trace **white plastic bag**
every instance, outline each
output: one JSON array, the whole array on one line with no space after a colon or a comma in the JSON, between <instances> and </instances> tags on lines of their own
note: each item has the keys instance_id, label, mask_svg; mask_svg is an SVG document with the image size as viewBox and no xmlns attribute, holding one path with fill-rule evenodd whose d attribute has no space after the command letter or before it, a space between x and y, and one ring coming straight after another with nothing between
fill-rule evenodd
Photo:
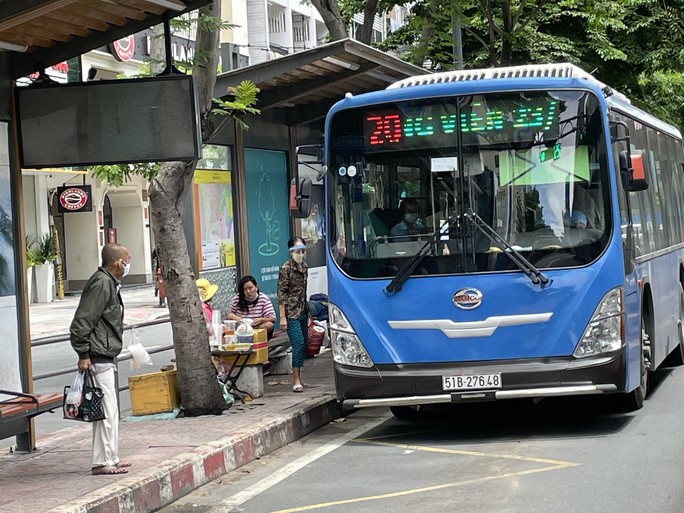
<instances>
[{"instance_id":1,"label":"white plastic bag","mask_svg":"<svg viewBox=\"0 0 684 513\"><path fill-rule=\"evenodd\" d=\"M84 372L78 372L70 389L67 395L66 401L67 405L73 405L78 408L82 399L82 394L84 379Z\"/></svg>"},{"instance_id":2,"label":"white plastic bag","mask_svg":"<svg viewBox=\"0 0 684 513\"><path fill-rule=\"evenodd\" d=\"M64 418L76 418L78 415L78 409L82 400L82 394L84 379L84 373L79 371L76 376L72 385L67 394L64 407Z\"/></svg>"},{"instance_id":3,"label":"white plastic bag","mask_svg":"<svg viewBox=\"0 0 684 513\"><path fill-rule=\"evenodd\" d=\"M237 327L235 331L238 343L252 343L253 339L254 330L251 324L252 323L240 322Z\"/></svg>"},{"instance_id":4,"label":"white plastic bag","mask_svg":"<svg viewBox=\"0 0 684 513\"><path fill-rule=\"evenodd\" d=\"M137 369L145 365L153 365L150 355L140 341L135 329L132 329L129 340L128 349L132 357L130 363L130 367L132 370Z\"/></svg>"}]
</instances>

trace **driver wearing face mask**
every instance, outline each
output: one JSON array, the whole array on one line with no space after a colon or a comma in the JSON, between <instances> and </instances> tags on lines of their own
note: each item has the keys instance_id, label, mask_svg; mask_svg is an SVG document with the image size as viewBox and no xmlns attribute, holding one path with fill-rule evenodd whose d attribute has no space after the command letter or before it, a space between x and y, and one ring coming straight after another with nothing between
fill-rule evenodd
<instances>
[{"instance_id":1,"label":"driver wearing face mask","mask_svg":"<svg viewBox=\"0 0 684 513\"><path fill-rule=\"evenodd\" d=\"M403 212L403 220L390 229L390 236L398 236L420 234L426 232L426 225L423 219L420 218L419 211L419 207L418 203L415 199L409 198L402 201L400 207Z\"/></svg>"}]
</instances>

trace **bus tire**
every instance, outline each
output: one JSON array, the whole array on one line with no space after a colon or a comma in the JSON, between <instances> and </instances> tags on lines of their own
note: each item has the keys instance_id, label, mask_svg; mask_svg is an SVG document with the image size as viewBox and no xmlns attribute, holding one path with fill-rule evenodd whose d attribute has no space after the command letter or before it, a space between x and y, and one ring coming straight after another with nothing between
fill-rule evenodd
<instances>
[{"instance_id":1,"label":"bus tire","mask_svg":"<svg viewBox=\"0 0 684 513\"><path fill-rule=\"evenodd\" d=\"M684 365L684 287L680 281L679 286L679 309L678 330L679 344L669 355L666 362L663 363L666 365L679 366Z\"/></svg>"},{"instance_id":2,"label":"bus tire","mask_svg":"<svg viewBox=\"0 0 684 513\"><path fill-rule=\"evenodd\" d=\"M651 354L650 339L649 335L645 328L646 319L642 317L642 329L641 354L641 376L640 385L630 392L624 395L624 406L627 411L634 411L642 408L645 399L648 393L649 385L649 370Z\"/></svg>"},{"instance_id":3,"label":"bus tire","mask_svg":"<svg viewBox=\"0 0 684 513\"><path fill-rule=\"evenodd\" d=\"M422 407L418 405L416 406L391 406L390 410L394 417L400 420L416 420L421 417Z\"/></svg>"}]
</instances>

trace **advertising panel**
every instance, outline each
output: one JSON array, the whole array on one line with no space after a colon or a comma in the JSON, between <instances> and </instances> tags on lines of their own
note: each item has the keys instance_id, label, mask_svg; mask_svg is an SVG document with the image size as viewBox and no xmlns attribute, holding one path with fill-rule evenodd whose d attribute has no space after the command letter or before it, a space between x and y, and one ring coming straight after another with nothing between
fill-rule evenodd
<instances>
[{"instance_id":1,"label":"advertising panel","mask_svg":"<svg viewBox=\"0 0 684 513\"><path fill-rule=\"evenodd\" d=\"M235 252L233 206L231 183L231 172L227 170L213 170L197 169L194 176L195 197L198 210L200 245L200 256L199 269L203 270L235 266Z\"/></svg>"},{"instance_id":2,"label":"advertising panel","mask_svg":"<svg viewBox=\"0 0 684 513\"><path fill-rule=\"evenodd\" d=\"M249 244L249 259L251 274L256 278L260 290L271 298L277 314L277 301L276 296L278 275L280 267L288 258L287 243L289 228L287 161L285 152L249 149L245 149L246 182Z\"/></svg>"}]
</instances>

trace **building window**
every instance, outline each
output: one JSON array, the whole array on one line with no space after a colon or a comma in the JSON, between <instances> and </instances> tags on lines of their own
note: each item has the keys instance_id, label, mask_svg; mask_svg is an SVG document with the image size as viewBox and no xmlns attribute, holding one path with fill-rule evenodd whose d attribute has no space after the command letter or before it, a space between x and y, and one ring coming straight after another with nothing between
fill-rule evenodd
<instances>
[{"instance_id":1,"label":"building window","mask_svg":"<svg viewBox=\"0 0 684 513\"><path fill-rule=\"evenodd\" d=\"M309 33L309 27L308 18L301 15L294 15L293 18L293 39L294 43L298 43L303 44L310 40Z\"/></svg>"},{"instance_id":2,"label":"building window","mask_svg":"<svg viewBox=\"0 0 684 513\"><path fill-rule=\"evenodd\" d=\"M285 11L276 7L269 5L269 32L273 34L278 33L286 33L286 16Z\"/></svg>"}]
</instances>

